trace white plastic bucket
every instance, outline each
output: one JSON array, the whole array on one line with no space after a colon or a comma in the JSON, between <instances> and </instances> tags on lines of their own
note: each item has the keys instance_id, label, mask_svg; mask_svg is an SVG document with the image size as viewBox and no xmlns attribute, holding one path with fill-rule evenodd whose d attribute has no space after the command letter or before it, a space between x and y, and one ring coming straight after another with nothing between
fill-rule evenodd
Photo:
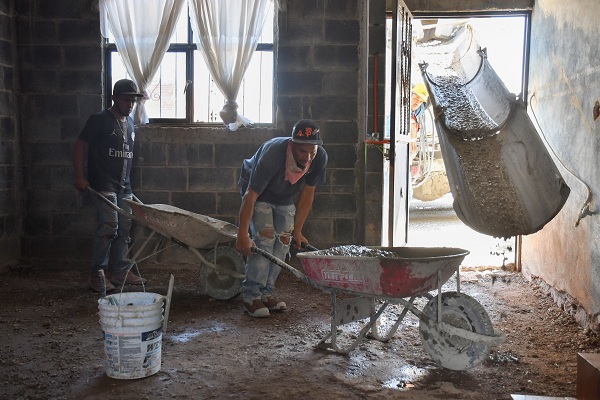
<instances>
[{"instance_id":1,"label":"white plastic bucket","mask_svg":"<svg viewBox=\"0 0 600 400\"><path fill-rule=\"evenodd\" d=\"M100 321L104 336L104 346L106 358L106 373L109 377L119 379L136 379L146 377L157 373L161 367L161 354L164 296L155 293L137 292L128 292L110 295L98 300L99 307Z\"/></svg>"}]
</instances>

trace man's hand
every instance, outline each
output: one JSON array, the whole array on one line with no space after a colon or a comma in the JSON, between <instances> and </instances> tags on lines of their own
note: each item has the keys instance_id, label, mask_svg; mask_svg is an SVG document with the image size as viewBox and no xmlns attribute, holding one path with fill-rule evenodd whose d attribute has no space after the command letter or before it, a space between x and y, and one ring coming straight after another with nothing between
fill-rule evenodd
<instances>
[{"instance_id":1,"label":"man's hand","mask_svg":"<svg viewBox=\"0 0 600 400\"><path fill-rule=\"evenodd\" d=\"M88 180L82 177L79 177L75 179L74 185L76 189L82 192L85 192L89 186L90 186Z\"/></svg>"},{"instance_id":2,"label":"man's hand","mask_svg":"<svg viewBox=\"0 0 600 400\"><path fill-rule=\"evenodd\" d=\"M238 234L235 245L236 250L240 253L245 256L249 256L253 254L252 253L251 248L256 245L255 244L248 234Z\"/></svg>"},{"instance_id":3,"label":"man's hand","mask_svg":"<svg viewBox=\"0 0 600 400\"><path fill-rule=\"evenodd\" d=\"M297 247L298 249L302 249L302 243L307 244L309 243L307 238L300 232L298 232L294 231L293 236L294 243Z\"/></svg>"}]
</instances>

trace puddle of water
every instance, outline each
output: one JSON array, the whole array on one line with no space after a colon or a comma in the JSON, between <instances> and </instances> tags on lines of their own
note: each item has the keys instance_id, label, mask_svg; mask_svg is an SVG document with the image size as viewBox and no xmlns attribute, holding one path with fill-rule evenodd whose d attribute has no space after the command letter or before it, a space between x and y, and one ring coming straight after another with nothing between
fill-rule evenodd
<instances>
[{"instance_id":1,"label":"puddle of water","mask_svg":"<svg viewBox=\"0 0 600 400\"><path fill-rule=\"evenodd\" d=\"M382 383L382 387L387 388L399 390L404 390L409 389L413 387L415 382L419 380L427 374L427 370L411 365L405 365L398 369L397 376L389 380Z\"/></svg>"},{"instance_id":2,"label":"puddle of water","mask_svg":"<svg viewBox=\"0 0 600 400\"><path fill-rule=\"evenodd\" d=\"M226 324L218 323L213 326L191 331L184 332L180 334L170 336L170 339L176 342L183 343L189 342L191 340L197 337L208 333L219 332L226 330Z\"/></svg>"}]
</instances>

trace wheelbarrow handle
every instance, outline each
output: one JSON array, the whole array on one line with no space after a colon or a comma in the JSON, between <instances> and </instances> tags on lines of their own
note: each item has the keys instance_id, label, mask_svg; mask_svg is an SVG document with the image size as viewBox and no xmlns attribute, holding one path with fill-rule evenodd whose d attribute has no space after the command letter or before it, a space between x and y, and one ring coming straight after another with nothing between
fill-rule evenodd
<instances>
[{"instance_id":1,"label":"wheelbarrow handle","mask_svg":"<svg viewBox=\"0 0 600 400\"><path fill-rule=\"evenodd\" d=\"M136 219L137 221L137 217L133 214L131 214L127 212L113 203L103 195L99 192L89 186L85 189L97 196L102 201L118 213L128 218Z\"/></svg>"},{"instance_id":2,"label":"wheelbarrow handle","mask_svg":"<svg viewBox=\"0 0 600 400\"><path fill-rule=\"evenodd\" d=\"M307 276L292 266L288 264L266 251L255 246L251 246L251 251L256 254L258 254L264 257L270 261L289 271L295 276L301 280L307 283L311 283Z\"/></svg>"},{"instance_id":3,"label":"wheelbarrow handle","mask_svg":"<svg viewBox=\"0 0 600 400\"><path fill-rule=\"evenodd\" d=\"M301 248L306 249L310 251L318 251L319 249L307 243L302 242L301 244Z\"/></svg>"}]
</instances>

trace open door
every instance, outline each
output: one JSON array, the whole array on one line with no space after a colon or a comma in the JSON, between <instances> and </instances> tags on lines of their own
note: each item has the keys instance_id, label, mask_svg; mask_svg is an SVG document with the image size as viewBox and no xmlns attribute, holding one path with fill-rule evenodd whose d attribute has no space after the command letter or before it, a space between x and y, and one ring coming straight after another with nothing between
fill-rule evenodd
<instances>
[{"instance_id":1,"label":"open door","mask_svg":"<svg viewBox=\"0 0 600 400\"><path fill-rule=\"evenodd\" d=\"M382 237L382 245L387 246L402 246L406 244L408 231L409 189L408 141L410 125L410 87L411 65L412 17L406 6L402 0L396 0L393 15L388 21L388 53L386 59L388 64L386 70L390 72L386 78L387 85L386 94L387 119L384 139L390 143L386 145L386 156L384 160L384 175Z\"/></svg>"}]
</instances>

